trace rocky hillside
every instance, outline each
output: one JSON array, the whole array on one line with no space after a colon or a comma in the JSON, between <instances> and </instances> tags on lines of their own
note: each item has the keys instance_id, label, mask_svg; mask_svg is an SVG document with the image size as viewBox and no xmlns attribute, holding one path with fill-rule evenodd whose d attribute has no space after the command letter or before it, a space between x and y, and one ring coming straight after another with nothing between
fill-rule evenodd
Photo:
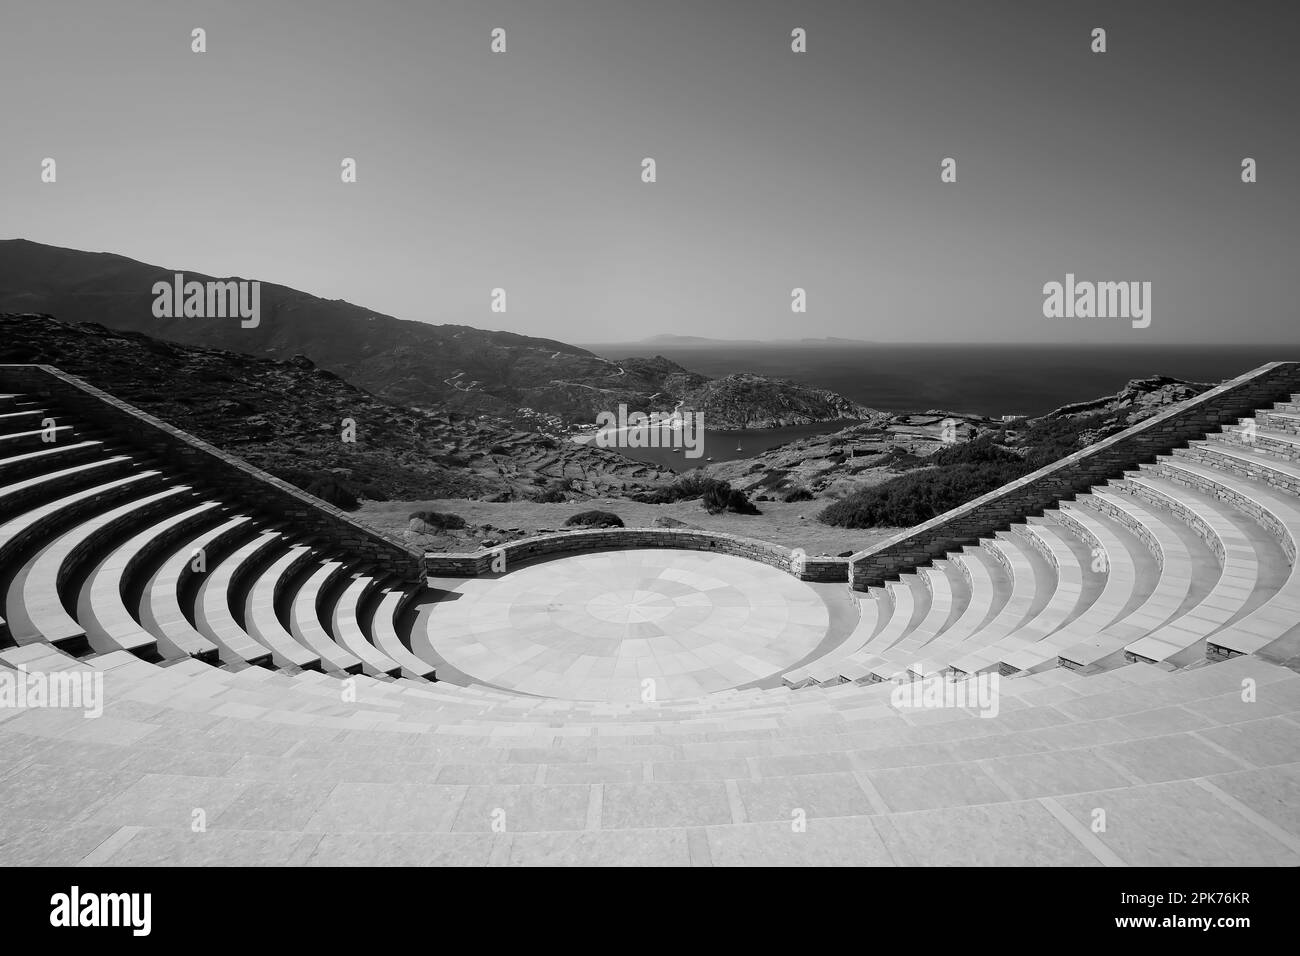
<instances>
[{"instance_id":1,"label":"rocky hillside","mask_svg":"<svg viewBox=\"0 0 1300 956\"><path fill-rule=\"evenodd\" d=\"M866 419L876 414L875 410L864 407L828 390L811 388L787 381L769 379L749 373L735 373L720 379L707 380L683 395L682 412L704 412L704 423L709 429L731 430L779 427L847 419Z\"/></svg>"},{"instance_id":2,"label":"rocky hillside","mask_svg":"<svg viewBox=\"0 0 1300 956\"><path fill-rule=\"evenodd\" d=\"M911 414L871 413L861 422L841 430L795 441L749 459L708 465L708 472L759 499L779 498L801 490L830 501L928 466L935 453L984 438L1027 460L1050 460L1097 441L1212 387L1161 376L1132 380L1115 395L1064 406L1038 418L1009 421L935 410Z\"/></svg>"},{"instance_id":3,"label":"rocky hillside","mask_svg":"<svg viewBox=\"0 0 1300 956\"><path fill-rule=\"evenodd\" d=\"M672 475L601 448L582 445L534 430L522 430L501 419L406 407L384 401L298 355L285 361L252 357L225 350L184 346L93 324L68 324L43 315L0 314L0 363L38 363L56 366L307 490L327 478L373 500L481 497L508 500L541 496L577 498L645 490L672 479ZM344 418L356 422L356 442L342 441Z\"/></svg>"},{"instance_id":4,"label":"rocky hillside","mask_svg":"<svg viewBox=\"0 0 1300 956\"><path fill-rule=\"evenodd\" d=\"M457 325L437 325L396 319L340 300L325 300L288 287L262 282L259 325L245 329L237 318L155 318L153 285L183 271L186 281L208 282L214 278L196 272L151 265L114 254L77 251L20 240L0 240L0 312L45 313L67 322L88 322L188 345L223 349L283 361L299 355L388 401L404 405L514 418L552 417L554 424L594 422L598 413L626 404L631 411L669 411L686 397L724 422L750 422L748 427L839 418L852 403L829 392L752 376L714 383L663 358L609 361L583 349L553 340Z\"/></svg>"}]
</instances>

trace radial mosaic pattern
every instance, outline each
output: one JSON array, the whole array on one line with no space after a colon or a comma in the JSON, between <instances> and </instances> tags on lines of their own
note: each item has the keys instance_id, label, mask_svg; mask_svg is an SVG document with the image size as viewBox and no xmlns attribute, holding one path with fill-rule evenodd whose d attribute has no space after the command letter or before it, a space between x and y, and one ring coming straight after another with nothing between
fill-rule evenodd
<instances>
[{"instance_id":1,"label":"radial mosaic pattern","mask_svg":"<svg viewBox=\"0 0 1300 956\"><path fill-rule=\"evenodd\" d=\"M467 581L427 616L427 638L446 661L479 681L532 694L581 700L638 701L649 691L657 701L691 697L753 682L790 666L816 648L826 634L828 611L815 590L777 569L736 557L688 551L646 549L582 555L531 566L495 579Z\"/></svg>"}]
</instances>

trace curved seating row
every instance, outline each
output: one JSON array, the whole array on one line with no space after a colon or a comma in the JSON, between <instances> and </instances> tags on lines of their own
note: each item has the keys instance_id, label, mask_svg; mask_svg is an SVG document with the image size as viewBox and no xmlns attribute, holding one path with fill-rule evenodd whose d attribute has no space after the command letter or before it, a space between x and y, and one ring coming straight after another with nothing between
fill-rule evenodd
<instances>
[{"instance_id":1,"label":"curved seating row","mask_svg":"<svg viewBox=\"0 0 1300 956\"><path fill-rule=\"evenodd\" d=\"M47 645L81 653L128 652L149 662L191 657L236 668L252 665L290 670L311 669L425 680L436 677L435 669L403 645L398 622L414 590L383 587L383 581L279 530L260 526L251 516L234 514L219 500L204 498L185 485L165 483L163 474L130 449L117 446L46 403L8 394L0 399L0 644Z\"/></svg>"},{"instance_id":2,"label":"curved seating row","mask_svg":"<svg viewBox=\"0 0 1300 956\"><path fill-rule=\"evenodd\" d=\"M1118 585L1105 612L1045 639L1042 647L1030 649L1008 661L1013 666L1026 669L1058 657L1074 668L1091 667L1121 649L1127 642L1150 632L1172 618L1185 603L1193 588L1192 557L1187 544L1171 525L1133 499L1095 490L1088 499L1100 513L1108 515L1149 548L1159 572L1152 588L1136 592L1142 603L1133 606L1134 589L1125 586L1125 575L1106 565L1107 585Z\"/></svg>"},{"instance_id":3,"label":"curved seating row","mask_svg":"<svg viewBox=\"0 0 1300 956\"><path fill-rule=\"evenodd\" d=\"M958 678L996 669L1004 674L1040 671L1060 666L1087 671L1107 670L1129 661L1179 667L1209 657L1253 652L1279 657L1300 651L1300 577L1295 570L1296 541L1300 530L1300 401L1259 412L1254 421L1233 425L1059 506L918 572L885 585L893 606L877 599L883 623L875 633L855 634L856 650L836 648L814 667L802 667L785 675L788 686L924 677L945 672ZM926 615L913 613L924 582L950 580L955 572L968 580L968 601L960 613L945 614L935 601ZM996 568L1010 586L1002 598L985 569Z\"/></svg>"},{"instance_id":4,"label":"curved seating row","mask_svg":"<svg viewBox=\"0 0 1300 956\"><path fill-rule=\"evenodd\" d=\"M1300 531L1300 473L1284 439L1250 449L1231 429L861 597L859 623L837 647L791 674L802 687L756 687L657 703L553 700L476 685L428 684L429 664L403 642L407 590L392 587L370 570L174 484L136 457L17 489L19 482L123 454L106 444L37 458L30 443L1 461L0 552L6 607L36 639L0 649L0 668L103 672L112 689L95 730L77 713L0 713L0 753L22 755L0 779L6 863L29 850L60 862L245 862L251 847L329 864L421 846L434 861L475 848L487 863L543 860L741 862L950 862L956 845L980 862L1146 864L1300 863L1300 830L1290 809L1300 800L1300 676L1253 656L1290 650L1297 621L1296 533ZM997 684L999 720L981 720L980 706L911 710L893 678L941 673L1013 672ZM188 837L194 793L213 793L211 841ZM1080 669L1052 666L1101 633L1106 652ZM1098 833L1088 826L1098 805L1123 823ZM73 854L80 829L117 834ZM811 818L807 833L786 839L793 808ZM75 428L59 436L67 449L95 438ZM509 833L492 833L497 808L505 808ZM345 675L359 691L352 703L338 691ZM67 621L82 629L93 654L85 654ZM1239 692L1247 678L1258 686L1250 703ZM1288 433L1277 409L1267 431ZM52 586L36 601L36 577Z\"/></svg>"},{"instance_id":5,"label":"curved seating row","mask_svg":"<svg viewBox=\"0 0 1300 956\"><path fill-rule=\"evenodd\" d=\"M170 515L138 532L108 553L87 576L81 588L76 607L76 618L84 629L91 647L100 652L123 650L143 654L156 652L157 639L143 628L128 606L125 594L131 581L142 567L197 525L201 525L220 509L219 502L204 501L196 505Z\"/></svg>"}]
</instances>

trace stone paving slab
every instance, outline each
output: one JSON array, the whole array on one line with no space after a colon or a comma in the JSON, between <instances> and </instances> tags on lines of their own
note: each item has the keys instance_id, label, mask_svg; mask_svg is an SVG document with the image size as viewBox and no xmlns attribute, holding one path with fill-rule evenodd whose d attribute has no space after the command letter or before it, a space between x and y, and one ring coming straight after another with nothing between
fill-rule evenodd
<instances>
[{"instance_id":1,"label":"stone paving slab","mask_svg":"<svg viewBox=\"0 0 1300 956\"><path fill-rule=\"evenodd\" d=\"M826 605L814 588L772 567L732 556L686 551L642 549L582 555L533 565L494 580L466 580L426 616L427 632L416 637L459 671L492 685L531 694L584 701L640 701L649 693L658 701L686 700L768 678L807 656L824 640L831 619Z\"/></svg>"}]
</instances>

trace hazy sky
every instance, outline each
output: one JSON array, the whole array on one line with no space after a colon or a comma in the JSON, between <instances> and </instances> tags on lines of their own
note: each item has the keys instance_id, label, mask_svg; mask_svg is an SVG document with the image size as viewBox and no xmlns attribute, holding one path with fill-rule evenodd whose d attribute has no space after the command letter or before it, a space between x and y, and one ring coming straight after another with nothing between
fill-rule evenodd
<instances>
[{"instance_id":1,"label":"hazy sky","mask_svg":"<svg viewBox=\"0 0 1300 956\"><path fill-rule=\"evenodd\" d=\"M1295 279L1300 258L1299 2L1200 2L733 0L468 0L457 2L298 0L0 0L0 236L116 253L169 267L274 281L404 318L502 328L576 342L625 341L659 333L741 337L843 336L886 341L1297 342ZM1085 280L1152 282L1152 326L1134 330L1126 320L1044 319L1042 285L1070 272ZM1090 53L1090 29L1107 28L1108 53ZM509 313L489 312L489 291L507 289ZM790 290L807 289L808 314L791 315ZM1244 156L1259 161L1258 183L1239 181ZM339 182L342 158L357 159L358 183ZM57 159L58 183L40 183L42 158ZM490 30L506 29L508 53L489 52ZM942 158L957 159L957 183L939 182ZM808 53L790 52L792 28L807 29ZM190 52L192 28L206 28L208 53ZM641 159L657 160L658 183L641 183Z\"/></svg>"}]
</instances>

